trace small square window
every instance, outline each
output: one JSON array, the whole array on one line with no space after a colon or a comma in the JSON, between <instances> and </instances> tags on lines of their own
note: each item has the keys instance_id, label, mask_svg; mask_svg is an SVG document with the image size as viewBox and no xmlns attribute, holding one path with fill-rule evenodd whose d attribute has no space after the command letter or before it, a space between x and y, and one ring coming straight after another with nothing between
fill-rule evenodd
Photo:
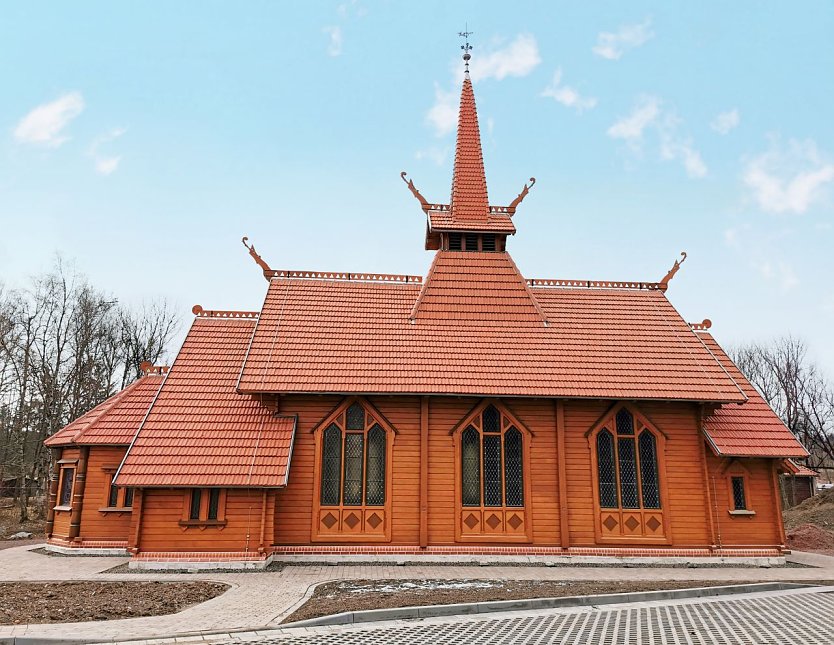
<instances>
[{"instance_id":1,"label":"small square window","mask_svg":"<svg viewBox=\"0 0 834 645\"><path fill-rule=\"evenodd\" d=\"M745 492L744 477L739 476L737 477L732 477L731 483L732 485L732 490L734 510L747 510L747 502Z\"/></svg>"}]
</instances>

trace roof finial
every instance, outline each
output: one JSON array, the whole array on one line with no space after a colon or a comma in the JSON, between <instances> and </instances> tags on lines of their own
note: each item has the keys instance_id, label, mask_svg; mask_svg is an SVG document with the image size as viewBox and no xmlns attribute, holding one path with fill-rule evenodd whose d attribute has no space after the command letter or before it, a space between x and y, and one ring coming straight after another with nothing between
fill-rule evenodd
<instances>
[{"instance_id":1,"label":"roof finial","mask_svg":"<svg viewBox=\"0 0 834 645\"><path fill-rule=\"evenodd\" d=\"M473 49L468 40L469 37L475 33L468 31L468 23L465 23L465 32L459 32L459 36L465 40L465 44L460 46L464 52L463 59L465 63L465 72L466 78L469 78L469 60L471 59L471 55L469 52Z\"/></svg>"},{"instance_id":2,"label":"roof finial","mask_svg":"<svg viewBox=\"0 0 834 645\"><path fill-rule=\"evenodd\" d=\"M660 289L665 292L668 287L669 283L678 271L681 265L687 258L687 253L684 251L681 252L682 259L676 260L673 266L661 280L659 284Z\"/></svg>"}]
</instances>

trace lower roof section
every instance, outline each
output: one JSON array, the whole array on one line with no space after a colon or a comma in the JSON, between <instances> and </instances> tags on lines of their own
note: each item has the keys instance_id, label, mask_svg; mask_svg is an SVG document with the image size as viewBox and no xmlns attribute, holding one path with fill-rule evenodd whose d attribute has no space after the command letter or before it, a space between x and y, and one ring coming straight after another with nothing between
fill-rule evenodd
<instances>
[{"instance_id":1,"label":"lower roof section","mask_svg":"<svg viewBox=\"0 0 834 645\"><path fill-rule=\"evenodd\" d=\"M704 429L713 450L717 455L731 457L793 457L804 458L809 454L758 392L744 376L710 334L705 332L697 332L710 350L745 391L749 401L742 405L731 404L722 406L704 418Z\"/></svg>"},{"instance_id":2,"label":"lower roof section","mask_svg":"<svg viewBox=\"0 0 834 645\"><path fill-rule=\"evenodd\" d=\"M296 422L295 417L278 416L256 396L239 395L235 390L235 384L255 323L255 318L214 317L207 315L196 318L161 390L129 449L116 477L116 484L123 486L150 487L165 486L172 487L280 487L286 485Z\"/></svg>"}]
</instances>

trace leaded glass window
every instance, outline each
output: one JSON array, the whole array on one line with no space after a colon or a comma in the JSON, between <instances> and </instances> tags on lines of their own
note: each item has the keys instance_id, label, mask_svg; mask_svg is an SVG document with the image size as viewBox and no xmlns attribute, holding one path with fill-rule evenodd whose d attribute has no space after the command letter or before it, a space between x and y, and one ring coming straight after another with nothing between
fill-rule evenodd
<instances>
[{"instance_id":1,"label":"leaded glass window","mask_svg":"<svg viewBox=\"0 0 834 645\"><path fill-rule=\"evenodd\" d=\"M64 468L62 471L62 477L59 506L70 506L72 502L72 494L74 474L74 468Z\"/></svg>"},{"instance_id":2,"label":"leaded glass window","mask_svg":"<svg viewBox=\"0 0 834 645\"><path fill-rule=\"evenodd\" d=\"M374 418L373 413L359 402L354 402L340 413L332 423L324 430L321 441L321 467L320 502L322 506L384 506L386 502L387 432Z\"/></svg>"},{"instance_id":3,"label":"leaded glass window","mask_svg":"<svg viewBox=\"0 0 834 645\"><path fill-rule=\"evenodd\" d=\"M494 405L488 405L461 434L460 441L462 497L461 502L463 506L508 507L524 507L524 455L523 434Z\"/></svg>"},{"instance_id":4,"label":"leaded glass window","mask_svg":"<svg viewBox=\"0 0 834 645\"><path fill-rule=\"evenodd\" d=\"M641 487L643 507L650 509L660 509L660 504L657 464L656 440L653 434L646 430L644 430L640 433L638 441L641 478Z\"/></svg>"},{"instance_id":5,"label":"leaded glass window","mask_svg":"<svg viewBox=\"0 0 834 645\"><path fill-rule=\"evenodd\" d=\"M600 506L604 508L614 508L618 507L618 502L614 455L614 444L612 435L607 429L603 429L597 436L597 451L598 473L600 500Z\"/></svg>"},{"instance_id":6,"label":"leaded glass window","mask_svg":"<svg viewBox=\"0 0 834 645\"><path fill-rule=\"evenodd\" d=\"M210 520L217 520L218 516L220 493L220 489L216 488L209 489L209 499L207 519Z\"/></svg>"},{"instance_id":7,"label":"leaded glass window","mask_svg":"<svg viewBox=\"0 0 834 645\"><path fill-rule=\"evenodd\" d=\"M505 471L505 486L506 494L505 505L509 507L522 507L524 503L523 480L523 449L521 432L512 426L504 435Z\"/></svg>"},{"instance_id":8,"label":"leaded glass window","mask_svg":"<svg viewBox=\"0 0 834 645\"><path fill-rule=\"evenodd\" d=\"M342 433L337 425L331 424L324 432L323 440L322 459L321 505L339 505L341 494L341 467Z\"/></svg>"},{"instance_id":9,"label":"leaded glass window","mask_svg":"<svg viewBox=\"0 0 834 645\"><path fill-rule=\"evenodd\" d=\"M619 409L606 426L599 431L596 438L597 478L601 508L643 509L661 509L657 440L653 432L638 421L628 408Z\"/></svg>"},{"instance_id":10,"label":"leaded glass window","mask_svg":"<svg viewBox=\"0 0 834 645\"><path fill-rule=\"evenodd\" d=\"M343 505L362 505L364 441L364 434L349 433L345 436L344 451L344 488Z\"/></svg>"},{"instance_id":11,"label":"leaded glass window","mask_svg":"<svg viewBox=\"0 0 834 645\"><path fill-rule=\"evenodd\" d=\"M462 469L462 502L464 506L479 506L481 498L480 463L480 436L476 429L470 425L463 433L461 439Z\"/></svg>"},{"instance_id":12,"label":"leaded glass window","mask_svg":"<svg viewBox=\"0 0 834 645\"><path fill-rule=\"evenodd\" d=\"M747 510L744 482L744 478L740 476L731 478L733 499L734 510Z\"/></svg>"},{"instance_id":13,"label":"leaded glass window","mask_svg":"<svg viewBox=\"0 0 834 645\"><path fill-rule=\"evenodd\" d=\"M202 491L201 489L192 489L191 496L189 519L194 520L200 520L200 516Z\"/></svg>"},{"instance_id":14,"label":"leaded glass window","mask_svg":"<svg viewBox=\"0 0 834 645\"><path fill-rule=\"evenodd\" d=\"M386 443L385 431L378 424L373 426L368 433L367 448L366 501L366 505L385 505L385 477Z\"/></svg>"}]
</instances>

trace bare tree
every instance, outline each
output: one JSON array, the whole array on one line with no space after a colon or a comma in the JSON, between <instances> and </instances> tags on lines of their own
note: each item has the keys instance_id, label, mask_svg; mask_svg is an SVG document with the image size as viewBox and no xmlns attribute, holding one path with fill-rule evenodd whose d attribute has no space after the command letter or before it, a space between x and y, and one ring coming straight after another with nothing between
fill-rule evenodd
<instances>
[{"instance_id":1,"label":"bare tree","mask_svg":"<svg viewBox=\"0 0 834 645\"><path fill-rule=\"evenodd\" d=\"M729 352L736 364L793 433L810 452L809 465L815 468L834 462L834 388L808 356L807 346L802 340L788 336L775 339L767 344L748 344L734 348Z\"/></svg>"},{"instance_id":2,"label":"bare tree","mask_svg":"<svg viewBox=\"0 0 834 645\"><path fill-rule=\"evenodd\" d=\"M177 327L177 320L167 303L163 301L132 311L120 306L116 300L91 286L86 279L59 261L51 272L34 279L27 290L0 292L0 479L8 474L18 480L17 495L21 521L28 519L28 507L31 488L27 482L45 482L49 466L49 455L42 444L46 438L141 375L138 366L144 360L155 362L164 356Z\"/></svg>"}]
</instances>

